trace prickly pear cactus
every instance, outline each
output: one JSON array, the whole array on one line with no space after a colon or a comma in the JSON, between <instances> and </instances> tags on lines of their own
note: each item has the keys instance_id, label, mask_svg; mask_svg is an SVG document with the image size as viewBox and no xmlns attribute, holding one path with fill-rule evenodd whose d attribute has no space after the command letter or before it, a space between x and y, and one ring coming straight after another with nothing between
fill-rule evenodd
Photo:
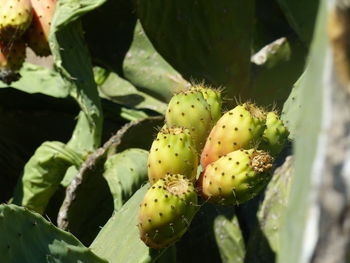
<instances>
[{"instance_id":1,"label":"prickly pear cactus","mask_svg":"<svg viewBox=\"0 0 350 263\"><path fill-rule=\"evenodd\" d=\"M203 85L196 85L191 87L191 91L192 90L200 91L207 102L209 104L212 117L214 123L216 123L222 115L222 100L221 91L217 89L213 89L205 86Z\"/></svg>"},{"instance_id":2,"label":"prickly pear cactus","mask_svg":"<svg viewBox=\"0 0 350 263\"><path fill-rule=\"evenodd\" d=\"M60 142L45 142L37 149L35 153L24 167L24 174L17 187L14 198L14 203L24 206L42 214L44 211L51 197L58 188L62 180L66 170L72 165L76 165L78 167L82 162L81 156L80 156Z\"/></svg>"},{"instance_id":3,"label":"prickly pear cactus","mask_svg":"<svg viewBox=\"0 0 350 263\"><path fill-rule=\"evenodd\" d=\"M1 2L0 17L0 39L5 42L10 43L14 40L18 38L26 31L30 24L32 20L33 13L32 12L32 5L30 0L4 0Z\"/></svg>"},{"instance_id":4,"label":"prickly pear cactus","mask_svg":"<svg viewBox=\"0 0 350 263\"><path fill-rule=\"evenodd\" d=\"M223 115L213 128L209 135L202 153L201 156L201 163L204 168L211 163L217 160L224 155L239 149L243 148L245 149L252 148L258 145L265 127L265 121L266 115L264 111L255 105L246 102L245 104L236 106L236 107Z\"/></svg>"},{"instance_id":5,"label":"prickly pear cactus","mask_svg":"<svg viewBox=\"0 0 350 263\"><path fill-rule=\"evenodd\" d=\"M11 263L56 262L58 263L63 262L71 263L76 262L106 263L107 261L95 255L90 249L85 247L71 234L62 230L57 228L36 213L31 212L24 208L13 205L0 205L0 232L2 233L0 243L1 262Z\"/></svg>"},{"instance_id":6,"label":"prickly pear cactus","mask_svg":"<svg viewBox=\"0 0 350 263\"><path fill-rule=\"evenodd\" d=\"M225 216L221 215L215 218L214 225L214 230L216 241L218 245L220 253L221 258L223 263L243 263L245 258L245 246L243 237L238 220L236 215L230 220L225 217Z\"/></svg>"},{"instance_id":7,"label":"prickly pear cactus","mask_svg":"<svg viewBox=\"0 0 350 263\"><path fill-rule=\"evenodd\" d=\"M198 183L198 187L202 197L211 202L226 205L237 205L251 199L257 195L270 179L269 171L272 167L273 158L268 153L254 149L247 150L238 150L225 155L218 160L210 164L200 176Z\"/></svg>"},{"instance_id":8,"label":"prickly pear cactus","mask_svg":"<svg viewBox=\"0 0 350 263\"><path fill-rule=\"evenodd\" d=\"M167 247L177 241L187 230L194 216L197 209L197 197L193 185L185 176L172 174L160 180L149 189L140 205L139 218L139 223L140 237L147 246L158 249Z\"/></svg>"},{"instance_id":9,"label":"prickly pear cactus","mask_svg":"<svg viewBox=\"0 0 350 263\"><path fill-rule=\"evenodd\" d=\"M259 145L259 149L269 152L272 156L277 156L282 150L286 143L288 139L289 133L288 129L285 127L283 122L279 117L277 113L273 112L269 112L267 115L266 120L266 128L264 131L262 138L261 144Z\"/></svg>"},{"instance_id":10,"label":"prickly pear cactus","mask_svg":"<svg viewBox=\"0 0 350 263\"><path fill-rule=\"evenodd\" d=\"M105 163L104 166L105 172L104 170L103 176L106 180L109 186L114 202L114 210L118 211L122 206L136 191L143 183L147 181L147 165L148 152L144 150L132 148L117 154L110 156Z\"/></svg>"},{"instance_id":11,"label":"prickly pear cactus","mask_svg":"<svg viewBox=\"0 0 350 263\"><path fill-rule=\"evenodd\" d=\"M200 152L204 145L206 139L213 125L213 121L211 116L210 107L204 98L200 91L186 91L177 94L173 96L169 103L168 108L166 112L166 123L168 128L177 127L183 127L188 128L193 139L196 147L197 151Z\"/></svg>"},{"instance_id":12,"label":"prickly pear cactus","mask_svg":"<svg viewBox=\"0 0 350 263\"><path fill-rule=\"evenodd\" d=\"M190 134L188 129L179 127L177 128L164 128L158 133L157 137L153 143L150 152L148 160L148 175L150 183L153 184L157 182L160 178L164 178L168 174L181 174L185 176L192 182L195 178L199 161L197 152L195 148Z\"/></svg>"},{"instance_id":13,"label":"prickly pear cactus","mask_svg":"<svg viewBox=\"0 0 350 263\"><path fill-rule=\"evenodd\" d=\"M215 0L200 0L196 1L178 0L163 1L159 0L137 0L137 12L144 29L149 38L158 52L181 74L188 80L193 79L197 81L204 81L217 87L225 86L230 97L237 96L238 92L242 97L251 91L246 87L249 81L250 67L251 44L253 32L254 0L240 1L224 0L219 2Z\"/></svg>"}]
</instances>

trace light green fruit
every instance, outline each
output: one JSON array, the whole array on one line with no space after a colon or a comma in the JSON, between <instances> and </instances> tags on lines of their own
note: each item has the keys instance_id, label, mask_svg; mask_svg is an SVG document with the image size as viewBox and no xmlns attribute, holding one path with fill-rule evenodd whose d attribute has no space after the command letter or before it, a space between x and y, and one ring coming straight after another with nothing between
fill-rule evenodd
<instances>
[{"instance_id":1,"label":"light green fruit","mask_svg":"<svg viewBox=\"0 0 350 263\"><path fill-rule=\"evenodd\" d=\"M209 88L203 85L196 85L191 87L191 91L192 90L200 91L202 94L207 103L209 104L212 117L214 123L215 123L219 120L222 115L222 101L221 92L218 90L214 90L216 89Z\"/></svg>"},{"instance_id":2,"label":"light green fruit","mask_svg":"<svg viewBox=\"0 0 350 263\"><path fill-rule=\"evenodd\" d=\"M275 112L270 112L267 114L266 123L266 128L264 131L261 144L260 143L259 149L261 149L268 152L273 156L277 156L283 149L288 139L289 133L288 129L285 127L283 122Z\"/></svg>"},{"instance_id":3,"label":"light green fruit","mask_svg":"<svg viewBox=\"0 0 350 263\"><path fill-rule=\"evenodd\" d=\"M211 116L210 106L208 104L200 91L193 91L188 91L182 92L173 96L169 103L166 113L166 123L168 127L183 127L188 128L191 135L193 139L197 152L201 152L204 145L206 139L214 123Z\"/></svg>"},{"instance_id":4,"label":"light green fruit","mask_svg":"<svg viewBox=\"0 0 350 263\"><path fill-rule=\"evenodd\" d=\"M160 178L164 178L168 174L182 174L190 180L193 181L196 175L199 159L190 134L188 129L179 127L177 128L164 128L158 133L157 137L152 144L148 160L148 175L150 183L153 184L157 182Z\"/></svg>"},{"instance_id":5,"label":"light green fruit","mask_svg":"<svg viewBox=\"0 0 350 263\"><path fill-rule=\"evenodd\" d=\"M161 179L149 189L140 205L139 216L139 223L138 225L141 239L147 246L158 249L169 246L176 242L187 230L197 210L197 196L195 192L193 184L184 175L173 175L172 174Z\"/></svg>"},{"instance_id":6,"label":"light green fruit","mask_svg":"<svg viewBox=\"0 0 350 263\"><path fill-rule=\"evenodd\" d=\"M230 153L222 157L208 166L203 174L201 174L198 185L202 196L210 202L225 205L237 205L247 201L255 197L266 184L270 178L270 174L269 171L272 167L273 158L268 153L254 149L246 150L241 149Z\"/></svg>"}]
</instances>

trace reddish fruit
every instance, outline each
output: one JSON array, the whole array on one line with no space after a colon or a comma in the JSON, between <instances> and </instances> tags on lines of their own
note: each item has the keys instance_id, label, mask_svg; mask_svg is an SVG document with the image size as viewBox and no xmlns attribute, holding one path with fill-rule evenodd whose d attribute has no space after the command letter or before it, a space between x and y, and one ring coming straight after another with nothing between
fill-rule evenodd
<instances>
[{"instance_id":1,"label":"reddish fruit","mask_svg":"<svg viewBox=\"0 0 350 263\"><path fill-rule=\"evenodd\" d=\"M48 41L52 19L54 14L56 4L56 0L31 0L33 8L33 21L26 34L26 41L29 47L39 56L47 56L51 53Z\"/></svg>"}]
</instances>

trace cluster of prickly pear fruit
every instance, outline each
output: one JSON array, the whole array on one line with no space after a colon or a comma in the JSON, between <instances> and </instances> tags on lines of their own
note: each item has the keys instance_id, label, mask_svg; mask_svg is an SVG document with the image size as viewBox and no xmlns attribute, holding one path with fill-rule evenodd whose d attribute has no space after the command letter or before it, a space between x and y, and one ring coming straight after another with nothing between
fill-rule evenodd
<instances>
[{"instance_id":1,"label":"cluster of prickly pear fruit","mask_svg":"<svg viewBox=\"0 0 350 263\"><path fill-rule=\"evenodd\" d=\"M148 246L155 248L163 248L173 243L183 235L195 213L194 205L197 199L192 183L196 179L199 154L203 171L196 182L196 190L204 200L221 205L238 205L255 197L268 182L274 159L282 149L288 137L288 132L275 112L267 112L263 109L251 103L244 103L227 112L222 116L222 100L220 92L200 85L194 85L187 90L174 95L170 101L166 113L166 124L159 132L151 147L148 162L148 175L151 186L140 207L139 218L139 227L141 238Z\"/></svg>"},{"instance_id":2,"label":"cluster of prickly pear fruit","mask_svg":"<svg viewBox=\"0 0 350 263\"><path fill-rule=\"evenodd\" d=\"M262 134L264 133L266 115L264 111L258 107L250 103L244 103L246 104L239 105L233 109L225 113L218 121L211 131L209 135L201 156L201 163L204 169L209 164L217 160L221 157L231 152L242 148L247 149L257 146Z\"/></svg>"},{"instance_id":3,"label":"cluster of prickly pear fruit","mask_svg":"<svg viewBox=\"0 0 350 263\"><path fill-rule=\"evenodd\" d=\"M55 10L56 0L4 0L1 2L0 15L0 80L9 83L18 79L18 74L16 73L21 67L25 58L25 43L39 56L47 56L51 53L48 44L48 36L50 29L51 21Z\"/></svg>"}]
</instances>

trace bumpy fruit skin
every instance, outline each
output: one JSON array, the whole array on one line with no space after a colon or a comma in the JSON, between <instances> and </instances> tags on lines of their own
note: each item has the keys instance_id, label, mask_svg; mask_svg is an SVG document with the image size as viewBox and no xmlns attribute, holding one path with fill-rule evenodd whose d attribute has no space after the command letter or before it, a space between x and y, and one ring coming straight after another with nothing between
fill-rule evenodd
<instances>
[{"instance_id":1,"label":"bumpy fruit skin","mask_svg":"<svg viewBox=\"0 0 350 263\"><path fill-rule=\"evenodd\" d=\"M253 149L245 150L241 149L230 153L222 157L218 160L210 164L201 175L197 184L199 190L202 197L210 202L223 205L238 205L251 199L257 195L262 188L266 185L270 178L270 174L269 171L272 167L273 158L266 152Z\"/></svg>"},{"instance_id":2,"label":"bumpy fruit skin","mask_svg":"<svg viewBox=\"0 0 350 263\"><path fill-rule=\"evenodd\" d=\"M139 226L140 237L147 246L157 249L163 248L169 246L178 240L187 230L197 210L197 196L195 192L193 184L185 176L179 175L169 175L161 179L149 189L140 205L139 216Z\"/></svg>"},{"instance_id":3,"label":"bumpy fruit skin","mask_svg":"<svg viewBox=\"0 0 350 263\"><path fill-rule=\"evenodd\" d=\"M210 107L204 98L200 91L193 91L188 91L182 92L173 96L169 103L166 113L166 123L168 127L183 127L188 128L192 137L194 141L197 152L201 152L204 145L206 139L213 125L213 121L211 116Z\"/></svg>"},{"instance_id":4,"label":"bumpy fruit skin","mask_svg":"<svg viewBox=\"0 0 350 263\"><path fill-rule=\"evenodd\" d=\"M21 39L17 39L19 40L12 41L6 44L0 41L0 80L6 84L10 84L14 81L16 81L20 78L20 74L16 72L22 67L26 55L25 50L25 43Z\"/></svg>"},{"instance_id":5,"label":"bumpy fruit skin","mask_svg":"<svg viewBox=\"0 0 350 263\"><path fill-rule=\"evenodd\" d=\"M185 128L164 128L158 133L157 137L152 144L148 160L148 175L150 183L153 184L157 182L160 178L164 178L168 174L181 174L185 176L192 182L195 178L199 161L198 155L194 146L189 130Z\"/></svg>"},{"instance_id":6,"label":"bumpy fruit skin","mask_svg":"<svg viewBox=\"0 0 350 263\"><path fill-rule=\"evenodd\" d=\"M30 0L1 0L0 9L0 40L6 42L10 42L22 36L24 32L28 29L32 20L33 13L32 12L32 6Z\"/></svg>"},{"instance_id":7,"label":"bumpy fruit skin","mask_svg":"<svg viewBox=\"0 0 350 263\"><path fill-rule=\"evenodd\" d=\"M219 120L222 115L222 100L221 91L206 87L202 85L196 85L191 87L191 90L200 91L202 94L207 103L209 104L213 122L215 123Z\"/></svg>"},{"instance_id":8,"label":"bumpy fruit skin","mask_svg":"<svg viewBox=\"0 0 350 263\"><path fill-rule=\"evenodd\" d=\"M246 103L245 104L236 106L236 107L223 115L216 124L211 131L206 142L205 146L201 155L201 162L203 169L209 164L217 160L221 157L231 152L242 148L247 149L252 148L258 144L264 131L266 115L264 111L252 104Z\"/></svg>"},{"instance_id":9,"label":"bumpy fruit skin","mask_svg":"<svg viewBox=\"0 0 350 263\"><path fill-rule=\"evenodd\" d=\"M14 71L20 69L25 59L25 43L21 40L17 40L6 44L1 41L0 42L0 69L1 71L5 70Z\"/></svg>"},{"instance_id":10,"label":"bumpy fruit skin","mask_svg":"<svg viewBox=\"0 0 350 263\"><path fill-rule=\"evenodd\" d=\"M266 122L266 128L264 131L259 149L269 152L271 155L275 157L282 151L284 146L288 139L289 133L288 129L285 127L283 122L279 117L277 113L273 112L269 112L267 115Z\"/></svg>"},{"instance_id":11,"label":"bumpy fruit skin","mask_svg":"<svg viewBox=\"0 0 350 263\"><path fill-rule=\"evenodd\" d=\"M26 41L29 47L39 56L47 56L51 53L48 41L52 19L53 17L56 5L56 0L31 0L33 8L33 21L26 34Z\"/></svg>"}]
</instances>

